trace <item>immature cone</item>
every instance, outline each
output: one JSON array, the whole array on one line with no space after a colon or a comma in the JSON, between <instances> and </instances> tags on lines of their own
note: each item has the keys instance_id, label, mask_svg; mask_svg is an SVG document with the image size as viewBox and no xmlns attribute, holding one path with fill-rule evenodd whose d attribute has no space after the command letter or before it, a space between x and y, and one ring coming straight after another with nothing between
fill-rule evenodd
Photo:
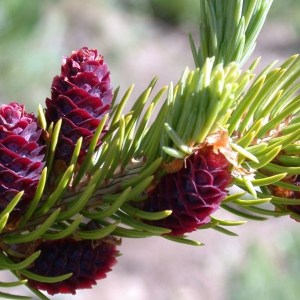
<instances>
[{"instance_id":1,"label":"immature cone","mask_svg":"<svg viewBox=\"0 0 300 300\"><path fill-rule=\"evenodd\" d=\"M275 186L270 186L269 189L274 196L282 198L295 199L300 199L300 192L287 189L287 188ZM300 209L300 205L285 205L284 208L288 211L296 214L299 215L299 219L298 217L297 220L300 221ZM285 178L284 181L288 183L293 184L298 187L300 186L300 177L299 175L295 175L288 178ZM282 209L282 205L281 208L279 209Z\"/></svg>"},{"instance_id":2,"label":"immature cone","mask_svg":"<svg viewBox=\"0 0 300 300\"><path fill-rule=\"evenodd\" d=\"M44 165L43 159L44 157L44 142L40 135L42 131L37 124L37 120L34 114L25 112L24 106L14 102L0 107L0 210L1 212L18 192L24 191L22 199L17 208L22 210L33 197L39 181L41 172Z\"/></svg>"},{"instance_id":3,"label":"immature cone","mask_svg":"<svg viewBox=\"0 0 300 300\"><path fill-rule=\"evenodd\" d=\"M210 215L219 208L221 202L227 195L226 189L232 180L229 163L223 154L214 152L212 145L204 148L199 149L186 159L185 164L181 169L173 173L169 173L162 177L154 189L150 191L144 206L144 211L155 212L166 210L172 210L172 214L164 219L154 221L150 221L151 224L167 228L172 230L171 235L179 235L196 230L199 227L210 222Z\"/></svg>"},{"instance_id":4,"label":"immature cone","mask_svg":"<svg viewBox=\"0 0 300 300\"><path fill-rule=\"evenodd\" d=\"M300 199L300 175L298 174L289 173L292 169L297 169L299 165L299 157L298 142L295 143L297 144L293 144L288 148L293 149L287 152L284 150L281 151L272 162L273 164L286 171L287 175L282 179L278 182L273 185L269 185L265 191L276 197L281 198L280 205L275 201L274 205L275 205L277 211L281 211L290 214L293 219L300 221L300 204L290 204L284 203L289 201L289 199ZM262 170L262 173L269 176L273 173L268 170ZM280 131L277 135L280 136Z\"/></svg>"},{"instance_id":5,"label":"immature cone","mask_svg":"<svg viewBox=\"0 0 300 300\"><path fill-rule=\"evenodd\" d=\"M83 137L83 144L79 159L83 159L95 131L105 114L109 111L112 98L112 89L110 85L110 74L104 61L102 56L98 54L97 50L84 47L77 51L73 51L71 55L63 60L60 76L54 77L51 90L51 99L46 98L46 110L45 115L48 123L55 122L62 118L62 126L56 153L56 158L68 162L72 155L76 143L80 137Z\"/></svg>"},{"instance_id":6,"label":"immature cone","mask_svg":"<svg viewBox=\"0 0 300 300\"><path fill-rule=\"evenodd\" d=\"M105 278L107 272L111 271L111 267L116 263L116 256L118 253L116 249L116 240L113 238L108 238L101 240L85 240L77 241L70 238L44 242L35 250L41 250L41 254L35 261L33 266L30 271L42 276L53 277L73 273L71 277L63 281L55 283L45 283L32 280L29 280L29 285L34 288L47 291L48 294L52 295L60 293L76 294L76 290L90 288L95 285L97 280Z\"/></svg>"}]
</instances>

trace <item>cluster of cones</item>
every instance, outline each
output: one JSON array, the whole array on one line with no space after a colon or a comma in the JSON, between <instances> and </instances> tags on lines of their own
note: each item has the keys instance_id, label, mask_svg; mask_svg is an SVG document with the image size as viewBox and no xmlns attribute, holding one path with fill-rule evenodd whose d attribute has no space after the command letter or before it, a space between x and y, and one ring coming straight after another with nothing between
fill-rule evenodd
<instances>
[{"instance_id":1,"label":"cluster of cones","mask_svg":"<svg viewBox=\"0 0 300 300\"><path fill-rule=\"evenodd\" d=\"M79 168L86 155L90 142L104 115L110 112L113 93L110 82L110 74L102 57L97 51L84 47L63 60L61 74L54 77L51 89L51 98L46 99L45 115L48 126L62 120L61 128L55 153L54 164L67 165L70 161L77 142L79 138L83 139L78 161ZM181 235L195 230L210 221L210 216L218 207L227 194L227 187L232 183L230 165L224 155L214 150L212 146L204 146L195 151L182 162L180 168L170 171L164 170L164 174L154 180L152 188L148 190L146 200L138 206L147 212L158 212L164 210L172 210L171 214L164 219L148 221L149 224L163 227L170 230L169 235ZM40 178L41 173L46 164L45 157L47 153L48 137L47 132L40 127L38 119L34 114L26 112L23 105L14 102L0 107L0 207L2 211L8 204L20 191L24 191L23 197L10 216L16 220L27 208L36 191ZM29 270L34 273L44 276L57 276L72 273L72 277L57 283L44 283L37 281L29 280L29 285L37 289L46 290L49 294L64 293L75 293L76 289L91 287L98 279L102 279L116 261L115 257L118 252L116 248L119 241L110 235L102 240L77 240L71 237L50 241L39 240L35 245L35 250L41 250L41 254L34 262ZM105 133L105 129L98 141L96 146L101 146L101 138ZM59 177L59 170L55 169L54 175Z\"/></svg>"}]
</instances>

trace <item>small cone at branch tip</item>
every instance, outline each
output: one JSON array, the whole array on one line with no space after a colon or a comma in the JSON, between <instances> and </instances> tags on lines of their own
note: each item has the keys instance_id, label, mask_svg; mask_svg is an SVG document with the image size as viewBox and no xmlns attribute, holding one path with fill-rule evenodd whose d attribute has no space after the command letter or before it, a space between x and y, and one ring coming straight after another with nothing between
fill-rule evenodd
<instances>
[{"instance_id":1,"label":"small cone at branch tip","mask_svg":"<svg viewBox=\"0 0 300 300\"><path fill-rule=\"evenodd\" d=\"M172 214L164 219L153 221L146 221L150 224L167 228L172 230L171 235L181 235L195 230L201 226L210 222L210 215L218 209L222 200L226 197L227 193L226 189L232 181L231 170L231 166L225 156L219 152L214 151L213 146L206 146L197 150L193 154L186 158L184 166L176 172L168 173L161 178L155 187L149 190L147 199L142 206L144 210L150 212L156 212L164 210L172 210Z\"/></svg>"},{"instance_id":2,"label":"small cone at branch tip","mask_svg":"<svg viewBox=\"0 0 300 300\"><path fill-rule=\"evenodd\" d=\"M45 142L42 138L42 129L38 127L37 119L34 114L26 112L24 106L14 102L9 104L0 106L0 213L18 192L25 191L21 200L15 209L13 214L21 213L34 195L39 181L41 172L44 165Z\"/></svg>"},{"instance_id":3,"label":"small cone at branch tip","mask_svg":"<svg viewBox=\"0 0 300 300\"><path fill-rule=\"evenodd\" d=\"M293 191L289 189L283 187L275 186L269 186L269 189L272 195L276 197L291 199L300 199L300 191ZM300 221L300 205L284 205L280 207L280 209L284 208L285 209L291 213L296 213L294 214L299 215L299 218L295 219L296 221ZM296 186L300 186L300 177L299 175L295 175L284 179L284 181L295 185Z\"/></svg>"},{"instance_id":4,"label":"small cone at branch tip","mask_svg":"<svg viewBox=\"0 0 300 300\"><path fill-rule=\"evenodd\" d=\"M66 162L69 162L77 141L82 136L83 142L79 159L82 160L89 146L91 140L104 115L109 112L112 99L112 90L110 82L110 73L104 61L103 56L99 55L97 50L84 47L77 51L73 51L71 55L63 60L61 70L61 74L53 79L51 90L51 98L46 98L46 107L45 116L49 125L52 122L56 123L60 119L62 119L62 126L56 153L56 159L60 159ZM101 137L97 144L100 145Z\"/></svg>"},{"instance_id":5,"label":"small cone at branch tip","mask_svg":"<svg viewBox=\"0 0 300 300\"><path fill-rule=\"evenodd\" d=\"M290 214L292 219L297 220L295 221L300 222L300 204L285 204L285 199L300 199L300 191L294 190L293 188L289 188L288 185L294 185L296 189L300 187L300 174L288 174L278 182L280 184L276 185L277 184L267 186L267 192L271 194L271 195L275 197L282 198L283 202L279 205L275 203L275 210L283 212ZM281 162L281 155L286 156L290 155L283 150L277 156L272 162L282 167L286 167L286 171L288 171L290 166L285 164L286 163ZM265 175L274 175L269 171L264 171ZM295 153L290 156L299 157L299 153ZM280 131L278 131L276 135L280 135ZM298 164L295 164L294 167L298 167Z\"/></svg>"},{"instance_id":6,"label":"small cone at branch tip","mask_svg":"<svg viewBox=\"0 0 300 300\"><path fill-rule=\"evenodd\" d=\"M54 283L48 283L40 282L29 279L28 283L33 288L45 291L50 295L61 294L76 294L77 289L88 289L95 285L97 280L106 278L107 274L116 263L116 257L119 253L115 246L121 242L113 237L109 237L101 240L82 240L78 241L71 238L67 238L59 240L41 242L35 251L41 250L41 255L34 261L33 266L28 270L36 274L49 277L53 277L73 273L71 277L63 281Z\"/></svg>"}]
</instances>

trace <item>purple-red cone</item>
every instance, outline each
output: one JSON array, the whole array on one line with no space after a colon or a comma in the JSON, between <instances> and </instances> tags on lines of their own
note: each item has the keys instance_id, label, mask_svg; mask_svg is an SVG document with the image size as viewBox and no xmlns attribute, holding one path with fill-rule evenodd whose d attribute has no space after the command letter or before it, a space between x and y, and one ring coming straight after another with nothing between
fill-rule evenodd
<instances>
[{"instance_id":1,"label":"purple-red cone","mask_svg":"<svg viewBox=\"0 0 300 300\"><path fill-rule=\"evenodd\" d=\"M17 193L24 190L24 194L18 208L20 208L27 204L33 197L35 193L42 169L44 165L44 142L40 135L42 131L39 127L36 118L34 114L25 112L24 106L14 102L0 107L0 213Z\"/></svg>"},{"instance_id":2,"label":"purple-red cone","mask_svg":"<svg viewBox=\"0 0 300 300\"><path fill-rule=\"evenodd\" d=\"M186 159L184 167L177 171L172 173L168 173L162 177L156 186L150 191L147 199L144 204L144 210L150 212L156 212L164 210L173 210L171 215L163 219L155 221L149 221L150 224L167 228L171 230L171 235L181 235L195 230L201 226L210 222L210 215L218 209L221 202L227 195L226 189L232 181L229 163L223 154L214 152L213 147L209 146L204 148L199 149Z\"/></svg>"},{"instance_id":3,"label":"purple-red cone","mask_svg":"<svg viewBox=\"0 0 300 300\"><path fill-rule=\"evenodd\" d=\"M46 98L46 110L45 115L48 123L55 122L62 118L62 124L61 133L57 147L56 155L56 159L61 159L68 162L72 155L76 143L80 137L83 137L83 144L79 159L83 159L94 133L104 116L109 111L112 99L112 89L110 83L110 74L102 56L98 54L97 50L84 47L79 50L72 52L71 56L65 58L62 63L61 72L59 76L54 77L51 90L51 98Z\"/></svg>"},{"instance_id":4,"label":"purple-red cone","mask_svg":"<svg viewBox=\"0 0 300 300\"><path fill-rule=\"evenodd\" d=\"M39 275L53 277L73 273L71 277L63 281L55 283L45 283L32 280L29 280L29 285L34 288L46 291L51 295L62 293L63 294L76 294L76 290L90 288L95 285L97 280L105 278L107 272L111 271L112 266L116 263L116 256L118 252L115 245L116 243L115 239L109 238L94 241L88 240L77 241L69 238L59 240L42 242L36 250L41 250L41 255L35 261L33 266L30 271Z\"/></svg>"}]
</instances>

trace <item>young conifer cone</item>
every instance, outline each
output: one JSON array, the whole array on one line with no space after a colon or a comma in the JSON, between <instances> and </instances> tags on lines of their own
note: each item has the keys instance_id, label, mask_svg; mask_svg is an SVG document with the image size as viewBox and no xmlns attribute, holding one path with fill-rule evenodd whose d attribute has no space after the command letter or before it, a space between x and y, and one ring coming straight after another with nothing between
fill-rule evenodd
<instances>
[{"instance_id":1,"label":"young conifer cone","mask_svg":"<svg viewBox=\"0 0 300 300\"><path fill-rule=\"evenodd\" d=\"M48 125L52 122L56 123L60 119L62 119L62 124L61 133L57 147L56 155L56 159L61 159L67 162L70 160L76 143L80 137L83 137L83 143L79 159L83 159L95 131L105 114L109 111L112 98L112 89L110 83L110 74L105 63L102 56L98 54L97 50L84 47L77 51L73 51L71 55L63 60L60 76L54 77L51 90L51 98L46 98L46 110L45 114Z\"/></svg>"},{"instance_id":2,"label":"young conifer cone","mask_svg":"<svg viewBox=\"0 0 300 300\"><path fill-rule=\"evenodd\" d=\"M39 275L51 277L59 276L64 274L73 273L71 277L63 281L55 283L45 283L32 280L29 280L29 285L34 288L46 291L51 295L62 293L63 294L76 294L76 290L90 288L97 283L95 281L105 278L107 272L111 271L112 266L116 263L116 256L118 253L116 246L117 241L113 238L106 238L102 240L85 240L77 241L71 238L42 242L36 250L41 250L41 254L35 261L33 266L30 271Z\"/></svg>"},{"instance_id":3,"label":"young conifer cone","mask_svg":"<svg viewBox=\"0 0 300 300\"><path fill-rule=\"evenodd\" d=\"M223 154L214 152L212 146L207 146L198 150L186 159L185 164L180 170L172 173L168 173L162 177L154 189L149 192L148 197L144 204L144 210L150 212L156 212L164 210L172 210L172 214L164 219L154 221L150 221L150 224L167 228L172 230L171 235L181 235L195 230L201 226L210 222L210 215L219 208L221 202L227 195L226 189L232 181L229 163Z\"/></svg>"},{"instance_id":4,"label":"young conifer cone","mask_svg":"<svg viewBox=\"0 0 300 300\"><path fill-rule=\"evenodd\" d=\"M24 208L33 197L35 193L40 177L41 172L44 165L44 142L41 136L42 130L39 128L36 117L31 113L26 112L23 105L14 102L0 107L0 213L18 192L23 191L25 192L17 208L19 209Z\"/></svg>"},{"instance_id":5,"label":"young conifer cone","mask_svg":"<svg viewBox=\"0 0 300 300\"><path fill-rule=\"evenodd\" d=\"M269 189L273 196L278 197L280 197L290 199L300 199L300 192L298 191L291 190L283 187L275 186L269 186ZM296 221L300 221L300 205L281 205L278 209L282 210L283 209L288 212L296 214L295 217L298 216L296 219L298 220ZM296 187L300 187L300 176L298 175L294 175L284 179L284 182L295 185Z\"/></svg>"}]
</instances>

